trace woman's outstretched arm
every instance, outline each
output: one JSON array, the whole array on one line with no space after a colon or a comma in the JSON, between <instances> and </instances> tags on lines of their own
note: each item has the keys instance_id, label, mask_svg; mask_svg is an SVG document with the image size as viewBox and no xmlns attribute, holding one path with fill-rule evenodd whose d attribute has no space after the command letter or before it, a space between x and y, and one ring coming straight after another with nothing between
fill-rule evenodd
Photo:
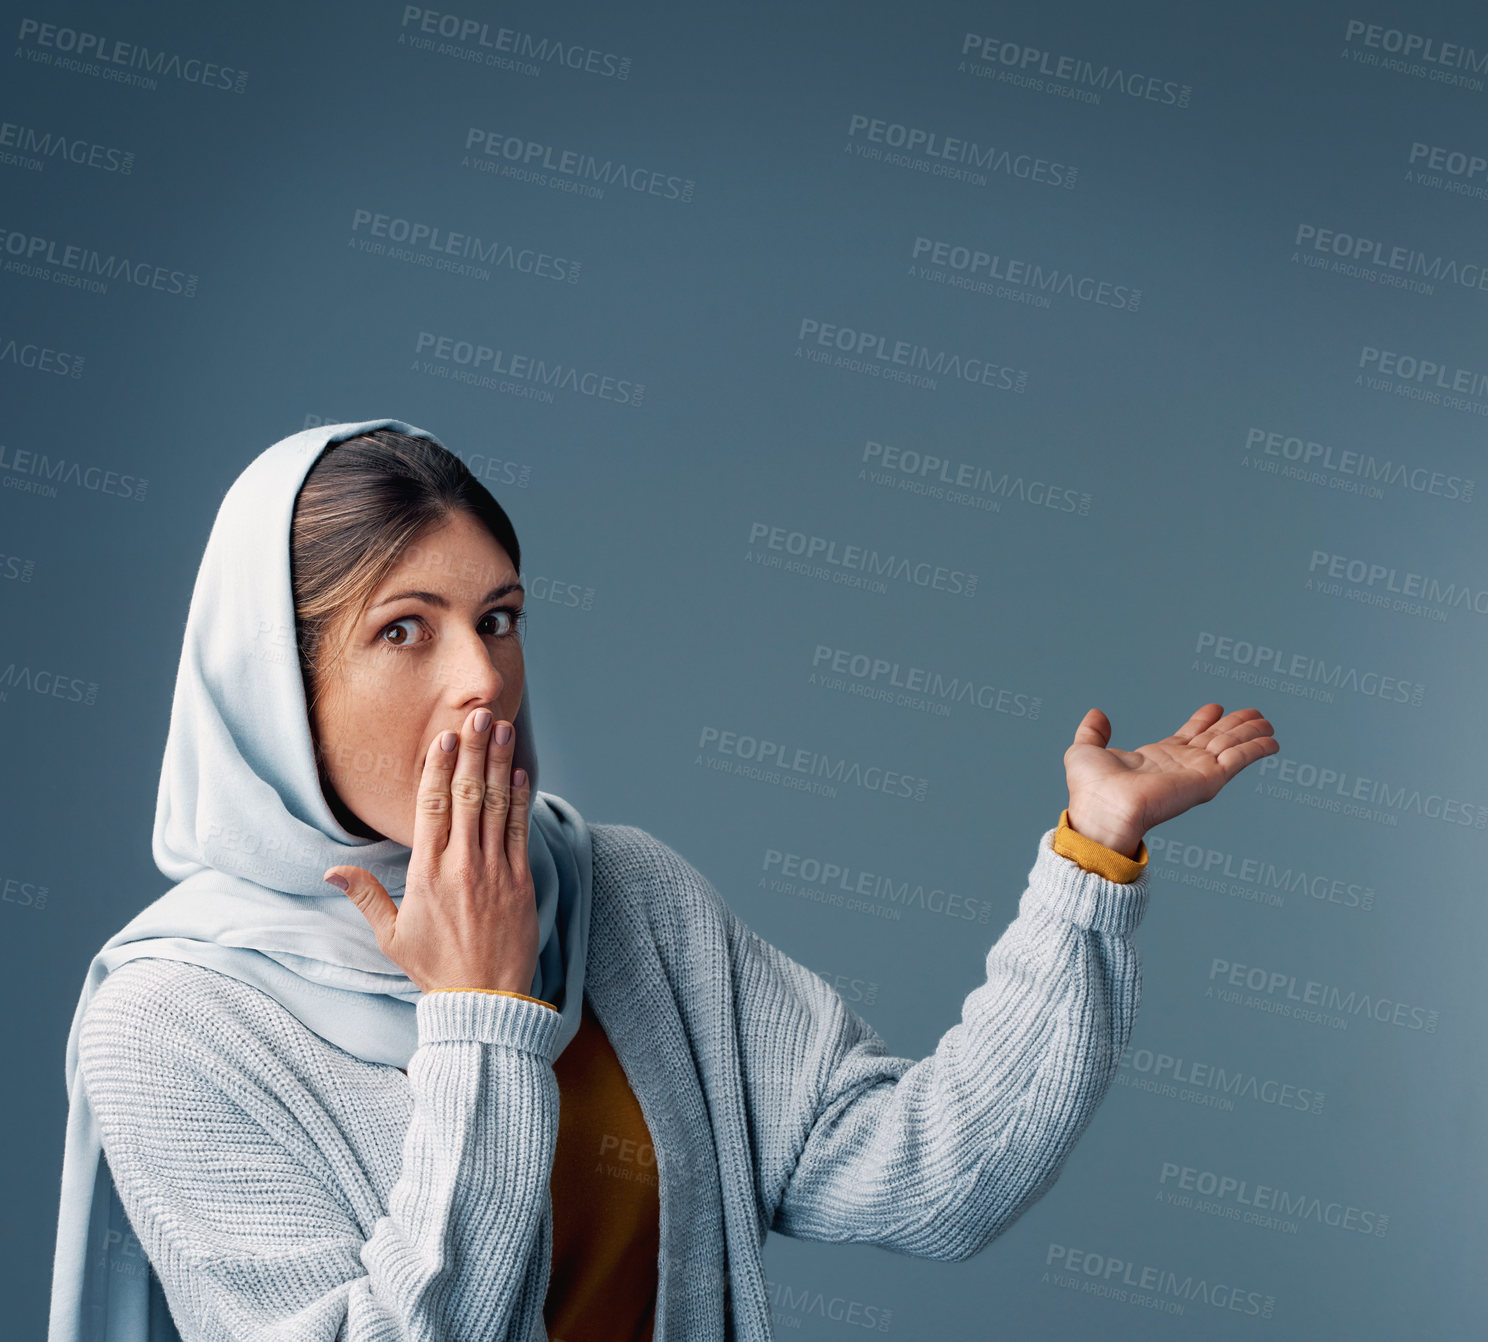
<instances>
[{"instance_id":1,"label":"woman's outstretched arm","mask_svg":"<svg viewBox=\"0 0 1488 1342\"><path fill-rule=\"evenodd\" d=\"M1016 917L986 955L986 981L964 999L960 1020L942 1036L933 1054L919 1061L888 1055L882 1038L820 977L761 939L730 913L726 914L737 1028L756 1150L757 1190L768 1222L777 1232L799 1238L876 1243L899 1252L937 1259L963 1259L979 1251L1048 1188L1105 1094L1130 1034L1140 998L1140 961L1130 935L1146 908L1146 874L1128 884L1112 882L1054 851L1051 831L1044 836Z\"/></svg>"},{"instance_id":2,"label":"woman's outstretched arm","mask_svg":"<svg viewBox=\"0 0 1488 1342\"><path fill-rule=\"evenodd\" d=\"M960 1020L942 1036L932 1056L916 1061L887 1055L883 1040L819 977L755 935L725 907L736 1031L754 1140L757 1190L765 1222L781 1233L809 1239L871 1242L915 1256L961 1260L979 1251L1049 1187L1104 1096L1127 1044L1140 1000L1141 963L1131 936L1146 909L1147 873L1131 866L1147 829L1212 798L1241 768L1277 750L1270 723L1252 708L1225 715L1218 703L1198 709L1173 735L1133 752L1109 748L1110 722L1098 709L1086 713L1065 756L1071 803L1064 818L1085 840L1111 850L1106 864L1136 878L1120 882L1073 859L1083 844L1044 834L1015 918L986 955L986 981L964 999Z\"/></svg>"},{"instance_id":3,"label":"woman's outstretched arm","mask_svg":"<svg viewBox=\"0 0 1488 1342\"><path fill-rule=\"evenodd\" d=\"M282 1011L256 990L202 968L146 958L117 969L101 986L82 1023L79 1064L119 1195L186 1335L216 1342L443 1342L455 1338L528 1340L542 1314L552 1239L546 1192L557 1136L559 1093L551 1062L561 1015L545 1005L505 995L473 992L431 993L417 1003L418 1045L407 1070L414 1097L398 1175L382 1208L375 1202L346 1142L315 1098L302 1050L290 1062L276 1053L268 1010Z\"/></svg>"}]
</instances>

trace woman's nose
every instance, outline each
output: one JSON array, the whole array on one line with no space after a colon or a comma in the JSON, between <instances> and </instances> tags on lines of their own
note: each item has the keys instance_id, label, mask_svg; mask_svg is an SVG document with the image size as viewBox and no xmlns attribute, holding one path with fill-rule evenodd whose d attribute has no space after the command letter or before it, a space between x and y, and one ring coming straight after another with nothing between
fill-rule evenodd
<instances>
[{"instance_id":1,"label":"woman's nose","mask_svg":"<svg viewBox=\"0 0 1488 1342\"><path fill-rule=\"evenodd\" d=\"M504 684L503 676L493 662L484 641L472 631L471 636L447 647L446 655L439 660L438 671L443 687L450 691L452 699L462 704L474 700L494 703L499 697Z\"/></svg>"}]
</instances>

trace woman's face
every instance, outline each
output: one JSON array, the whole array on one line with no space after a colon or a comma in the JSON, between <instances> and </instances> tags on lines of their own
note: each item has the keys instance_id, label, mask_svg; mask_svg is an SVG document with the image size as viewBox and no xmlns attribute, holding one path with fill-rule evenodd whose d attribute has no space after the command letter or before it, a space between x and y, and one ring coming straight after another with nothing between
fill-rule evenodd
<instances>
[{"instance_id":1,"label":"woman's face","mask_svg":"<svg viewBox=\"0 0 1488 1342\"><path fill-rule=\"evenodd\" d=\"M437 732L460 729L473 709L487 707L495 720L514 721L523 695L524 667L518 620L525 596L508 554L479 520L462 511L421 534L405 548L399 562L355 616L342 654L323 674L311 716L322 768L351 817L329 799L343 826L412 846L416 795L427 750ZM348 626L329 631L332 648Z\"/></svg>"}]
</instances>

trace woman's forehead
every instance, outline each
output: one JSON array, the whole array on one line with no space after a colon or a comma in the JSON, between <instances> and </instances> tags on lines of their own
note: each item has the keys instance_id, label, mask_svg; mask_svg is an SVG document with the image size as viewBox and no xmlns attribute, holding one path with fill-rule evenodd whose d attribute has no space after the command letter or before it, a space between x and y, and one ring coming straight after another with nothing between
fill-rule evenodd
<instances>
[{"instance_id":1,"label":"woman's forehead","mask_svg":"<svg viewBox=\"0 0 1488 1342\"><path fill-rule=\"evenodd\" d=\"M477 519L461 514L447 522L430 528L410 541L371 598L373 605L408 587L451 600L479 601L520 587L519 577L506 550Z\"/></svg>"}]
</instances>

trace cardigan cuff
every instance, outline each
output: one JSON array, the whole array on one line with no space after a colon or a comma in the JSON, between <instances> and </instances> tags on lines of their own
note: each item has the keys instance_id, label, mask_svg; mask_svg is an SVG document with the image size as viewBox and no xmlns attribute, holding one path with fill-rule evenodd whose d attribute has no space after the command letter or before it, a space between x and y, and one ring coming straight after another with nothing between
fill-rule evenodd
<instances>
[{"instance_id":1,"label":"cardigan cuff","mask_svg":"<svg viewBox=\"0 0 1488 1342\"><path fill-rule=\"evenodd\" d=\"M460 992L467 991L492 993L513 996L549 1007L556 1012L560 1009L544 999L511 990L502 990L474 987L472 988L446 988L427 990L431 992Z\"/></svg>"},{"instance_id":2,"label":"cardigan cuff","mask_svg":"<svg viewBox=\"0 0 1488 1342\"><path fill-rule=\"evenodd\" d=\"M1124 934L1133 931L1140 922L1146 910L1149 884L1145 865L1136 878L1128 882L1119 882L1087 869L1059 852L1053 844L1057 830L1051 828L1041 837L1037 859L1029 874L1028 883L1023 899L1035 903L1059 918L1092 931L1108 934Z\"/></svg>"},{"instance_id":3,"label":"cardigan cuff","mask_svg":"<svg viewBox=\"0 0 1488 1342\"><path fill-rule=\"evenodd\" d=\"M562 1013L548 1004L522 995L474 990L450 990L425 994L417 1001L416 1014L419 1046L434 1042L469 1041L497 1044L537 1054L550 1062L555 1061L555 1047L562 1022Z\"/></svg>"}]
</instances>

